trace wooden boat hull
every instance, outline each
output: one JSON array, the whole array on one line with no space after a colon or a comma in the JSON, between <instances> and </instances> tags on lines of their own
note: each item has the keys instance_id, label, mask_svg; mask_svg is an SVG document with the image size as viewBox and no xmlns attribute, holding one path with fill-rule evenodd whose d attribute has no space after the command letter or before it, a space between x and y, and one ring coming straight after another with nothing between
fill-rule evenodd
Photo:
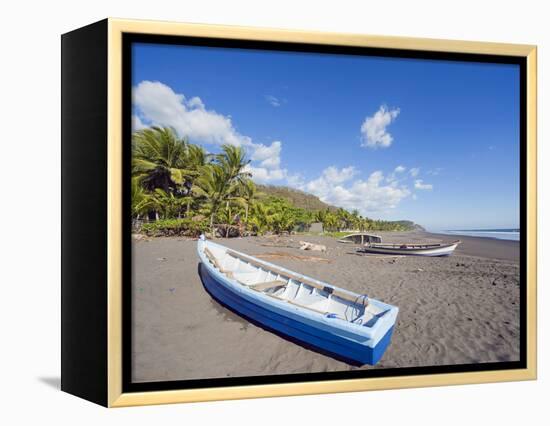
<instances>
[{"instance_id":1,"label":"wooden boat hull","mask_svg":"<svg viewBox=\"0 0 550 426\"><path fill-rule=\"evenodd\" d=\"M420 256L437 257L448 256L452 254L460 242L461 241L456 241L450 244L434 245L431 247L420 247L416 248L412 246L405 248L397 247L390 247L378 246L375 244L368 244L363 247L362 251L370 253L400 255L409 255Z\"/></svg>"},{"instance_id":2,"label":"wooden boat hull","mask_svg":"<svg viewBox=\"0 0 550 426\"><path fill-rule=\"evenodd\" d=\"M244 290L211 266L209 261L201 250L199 240L199 255L201 259L200 274L204 286L214 299L237 314L264 328L311 349L354 365L375 364L379 361L390 343L398 309L394 307L381 324L376 334L372 336L363 336L351 330L334 327L336 319L316 318L314 313L302 312L295 307L280 305L270 300L264 300L251 290Z\"/></svg>"}]
</instances>

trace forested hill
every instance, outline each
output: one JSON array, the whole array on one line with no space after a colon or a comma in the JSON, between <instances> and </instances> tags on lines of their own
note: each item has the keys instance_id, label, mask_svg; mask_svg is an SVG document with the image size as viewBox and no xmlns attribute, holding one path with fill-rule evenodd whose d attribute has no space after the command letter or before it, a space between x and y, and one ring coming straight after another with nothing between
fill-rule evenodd
<instances>
[{"instance_id":1,"label":"forested hill","mask_svg":"<svg viewBox=\"0 0 550 426\"><path fill-rule=\"evenodd\" d=\"M317 196L292 188L281 186L262 185L256 184L257 188L260 193L270 196L284 199L290 202L295 207L304 209L310 211L327 210L336 211L337 207L328 204L321 201Z\"/></svg>"},{"instance_id":2,"label":"forested hill","mask_svg":"<svg viewBox=\"0 0 550 426\"><path fill-rule=\"evenodd\" d=\"M398 221L392 221L392 223L398 224L402 226L404 228L408 230L421 231L425 231L425 227L424 229L421 225L415 223L415 222L407 220L400 220Z\"/></svg>"},{"instance_id":3,"label":"forested hill","mask_svg":"<svg viewBox=\"0 0 550 426\"><path fill-rule=\"evenodd\" d=\"M256 184L258 191L265 197L272 197L281 198L288 201L292 205L297 208L300 208L310 212L323 211L327 209L332 212L337 212L339 208L321 201L317 196L295 189L283 186L262 185ZM399 220L397 221L389 221L385 223L397 225L399 229L406 230L416 230L421 231L425 230L422 226L408 220Z\"/></svg>"}]
</instances>

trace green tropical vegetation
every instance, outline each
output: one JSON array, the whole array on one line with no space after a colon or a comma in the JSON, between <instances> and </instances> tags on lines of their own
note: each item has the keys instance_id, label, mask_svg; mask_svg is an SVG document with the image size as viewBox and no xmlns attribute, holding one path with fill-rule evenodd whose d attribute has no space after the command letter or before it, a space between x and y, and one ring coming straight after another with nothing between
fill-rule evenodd
<instances>
[{"instance_id":1,"label":"green tropical vegetation","mask_svg":"<svg viewBox=\"0 0 550 426\"><path fill-rule=\"evenodd\" d=\"M361 216L358 211L349 211L326 204L314 196L295 189L254 184L247 169L249 161L243 148L224 144L218 154L207 153L204 148L178 136L173 129L166 127L151 127L134 133L132 139L132 165L131 210L134 227L148 235L182 235L197 236L206 231L214 236L259 235L270 233L289 233L295 231L307 231L312 223L321 222L325 231L334 233L344 230L385 230L398 231L411 229L418 225L408 221L397 222L376 220Z\"/></svg>"},{"instance_id":2,"label":"green tropical vegetation","mask_svg":"<svg viewBox=\"0 0 550 426\"><path fill-rule=\"evenodd\" d=\"M317 197L311 194L292 188L282 186L266 185L256 185L259 191L272 197L286 199L294 206L300 208L310 211L316 211L325 210L336 211L338 208L323 202Z\"/></svg>"}]
</instances>

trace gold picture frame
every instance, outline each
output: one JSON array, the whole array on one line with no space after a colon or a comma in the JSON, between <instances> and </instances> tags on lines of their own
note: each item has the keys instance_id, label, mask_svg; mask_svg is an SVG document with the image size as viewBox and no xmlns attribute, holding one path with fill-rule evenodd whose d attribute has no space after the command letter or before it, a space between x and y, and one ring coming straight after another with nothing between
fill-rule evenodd
<instances>
[{"instance_id":1,"label":"gold picture frame","mask_svg":"<svg viewBox=\"0 0 550 426\"><path fill-rule=\"evenodd\" d=\"M537 275L537 154L536 148L537 116L537 50L535 46L529 45L362 35L226 26L116 19L105 20L107 32L107 156L106 160L107 180L106 208L107 274L107 399L105 405L112 407L283 396L436 386L526 380L535 380L537 375L536 325L537 313L536 287ZM123 173L123 91L123 34L143 34L291 43L306 43L320 45L364 47L434 52L511 56L526 59L526 141L527 226L526 319L526 343L527 349L526 368L516 369L386 377L381 377L271 384L137 392L123 392L123 354L122 275L123 195L122 191Z\"/></svg>"}]
</instances>

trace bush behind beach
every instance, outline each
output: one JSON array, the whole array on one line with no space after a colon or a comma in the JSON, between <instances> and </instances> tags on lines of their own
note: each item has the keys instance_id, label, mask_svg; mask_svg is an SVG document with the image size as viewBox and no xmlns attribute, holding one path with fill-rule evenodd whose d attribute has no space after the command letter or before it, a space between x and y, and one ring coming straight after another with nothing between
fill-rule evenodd
<instances>
[{"instance_id":1,"label":"bush behind beach","mask_svg":"<svg viewBox=\"0 0 550 426\"><path fill-rule=\"evenodd\" d=\"M194 221L190 219L161 219L154 222L146 223L142 224L141 228L141 232L148 236L152 236L156 237L161 236L180 236L197 237L204 233L209 229L209 225L207 221Z\"/></svg>"}]
</instances>

